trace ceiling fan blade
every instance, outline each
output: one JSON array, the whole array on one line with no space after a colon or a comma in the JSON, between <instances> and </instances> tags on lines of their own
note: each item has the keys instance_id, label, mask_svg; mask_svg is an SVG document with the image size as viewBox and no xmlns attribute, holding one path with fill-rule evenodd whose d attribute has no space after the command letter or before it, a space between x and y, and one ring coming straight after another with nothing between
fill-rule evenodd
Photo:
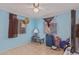
<instances>
[{"instance_id":1,"label":"ceiling fan blade","mask_svg":"<svg viewBox=\"0 0 79 59\"><path fill-rule=\"evenodd\" d=\"M40 10L44 12L48 12L47 11L45 8L39 7Z\"/></svg>"},{"instance_id":2,"label":"ceiling fan blade","mask_svg":"<svg viewBox=\"0 0 79 59\"><path fill-rule=\"evenodd\" d=\"M44 12L48 11L47 10L39 5L38 7L40 11ZM30 9L33 9L34 8L33 5L29 5L24 8Z\"/></svg>"}]
</instances>

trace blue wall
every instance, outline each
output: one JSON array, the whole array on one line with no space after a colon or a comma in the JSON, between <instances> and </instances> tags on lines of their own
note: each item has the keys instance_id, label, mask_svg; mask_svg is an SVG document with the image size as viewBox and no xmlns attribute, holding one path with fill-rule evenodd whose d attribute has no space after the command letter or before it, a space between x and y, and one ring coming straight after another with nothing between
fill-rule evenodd
<instances>
[{"instance_id":1,"label":"blue wall","mask_svg":"<svg viewBox=\"0 0 79 59\"><path fill-rule=\"evenodd\" d=\"M36 23L37 25L36 26L39 30L39 35L42 39L43 38L45 34L44 31L44 22L43 18L38 18L40 19L36 19Z\"/></svg>"},{"instance_id":2,"label":"blue wall","mask_svg":"<svg viewBox=\"0 0 79 59\"><path fill-rule=\"evenodd\" d=\"M77 10L76 13L76 24L79 24L79 10Z\"/></svg>"},{"instance_id":3,"label":"blue wall","mask_svg":"<svg viewBox=\"0 0 79 59\"><path fill-rule=\"evenodd\" d=\"M58 35L63 39L61 40L65 40L70 37L71 33L71 18L70 11L66 11L62 13L61 13L57 15L56 15L55 19L57 23L57 35ZM37 26L39 29L40 33L40 37L43 37L45 36L42 34L46 34L44 32L44 23L43 18L39 18L38 20L37 18ZM42 35L43 35L43 36L42 36Z\"/></svg>"},{"instance_id":4,"label":"blue wall","mask_svg":"<svg viewBox=\"0 0 79 59\"><path fill-rule=\"evenodd\" d=\"M26 43L30 43L31 38L33 30L33 29L37 27L39 30L39 35L40 37L44 37L45 33L44 32L44 21L42 17L38 19L33 18L31 17L29 18L30 22L27 26L26 29L27 27L26 31L26 34L20 35L19 34L17 38L13 38L9 39L8 36L9 21L9 13L8 12L0 11L0 52L8 50L8 49L16 47ZM70 37L71 31L71 17L70 13L71 15L70 11L66 11L62 13L61 13L57 15L56 15L55 19L57 23L57 34L63 39L61 40L65 40ZM22 16L18 16L19 19L23 19L26 17ZM77 14L77 19L79 15L79 12L78 10L76 16Z\"/></svg>"},{"instance_id":5,"label":"blue wall","mask_svg":"<svg viewBox=\"0 0 79 59\"><path fill-rule=\"evenodd\" d=\"M57 26L57 34L63 39L61 40L65 40L70 37L71 33L71 15L70 11L66 11L62 13L57 16L56 16L55 20L56 18Z\"/></svg>"},{"instance_id":6,"label":"blue wall","mask_svg":"<svg viewBox=\"0 0 79 59\"><path fill-rule=\"evenodd\" d=\"M8 50L8 49L16 47L22 45L24 43L29 43L31 39L32 33L34 26L34 18L29 17L31 18L29 18L30 21L26 28L28 28L26 30L26 34L20 35L19 34L17 38L10 38L9 40L8 35L9 21L9 13L8 12L0 11L0 52ZM24 19L24 17L22 16L17 17L20 19Z\"/></svg>"}]
</instances>

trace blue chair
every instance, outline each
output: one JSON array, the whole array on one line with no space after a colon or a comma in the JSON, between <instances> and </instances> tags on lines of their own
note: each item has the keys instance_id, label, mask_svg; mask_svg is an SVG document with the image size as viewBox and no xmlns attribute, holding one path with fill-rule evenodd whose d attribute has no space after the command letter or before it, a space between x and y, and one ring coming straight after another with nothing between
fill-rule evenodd
<instances>
[{"instance_id":1,"label":"blue chair","mask_svg":"<svg viewBox=\"0 0 79 59\"><path fill-rule=\"evenodd\" d=\"M70 39L65 40L67 41L61 41L60 46L61 48L65 48L65 46L70 44L69 41L70 43Z\"/></svg>"},{"instance_id":2,"label":"blue chair","mask_svg":"<svg viewBox=\"0 0 79 59\"><path fill-rule=\"evenodd\" d=\"M46 46L52 47L52 45L55 45L54 40L54 36L52 35L46 34Z\"/></svg>"}]
</instances>

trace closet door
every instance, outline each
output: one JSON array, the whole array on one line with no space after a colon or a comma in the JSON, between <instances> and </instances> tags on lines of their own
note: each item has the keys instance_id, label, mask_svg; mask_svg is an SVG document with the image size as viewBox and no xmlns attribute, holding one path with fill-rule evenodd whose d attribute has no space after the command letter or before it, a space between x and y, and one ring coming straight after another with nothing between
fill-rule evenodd
<instances>
[{"instance_id":1,"label":"closet door","mask_svg":"<svg viewBox=\"0 0 79 59\"><path fill-rule=\"evenodd\" d=\"M8 36L9 38L13 38L18 36L18 22L17 15L13 14L10 13L9 16L9 29Z\"/></svg>"}]
</instances>

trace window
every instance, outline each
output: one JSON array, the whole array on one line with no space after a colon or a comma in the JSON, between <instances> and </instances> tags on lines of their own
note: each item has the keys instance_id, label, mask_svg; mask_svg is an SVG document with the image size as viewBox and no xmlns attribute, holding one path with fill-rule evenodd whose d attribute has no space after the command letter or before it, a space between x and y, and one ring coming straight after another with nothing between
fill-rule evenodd
<instances>
[{"instance_id":1,"label":"window","mask_svg":"<svg viewBox=\"0 0 79 59\"><path fill-rule=\"evenodd\" d=\"M26 33L26 26L23 22L23 20L19 20L19 34L23 34Z\"/></svg>"},{"instance_id":2,"label":"window","mask_svg":"<svg viewBox=\"0 0 79 59\"><path fill-rule=\"evenodd\" d=\"M45 32L48 33L57 33L57 24L54 18L55 17L51 17L49 18L44 18L45 22Z\"/></svg>"},{"instance_id":3,"label":"window","mask_svg":"<svg viewBox=\"0 0 79 59\"><path fill-rule=\"evenodd\" d=\"M27 18L23 19L25 20L20 20L18 19L16 14L9 13L9 25L8 38L13 38L18 36L18 34L22 34L26 33L26 26L29 22L29 19Z\"/></svg>"}]
</instances>

